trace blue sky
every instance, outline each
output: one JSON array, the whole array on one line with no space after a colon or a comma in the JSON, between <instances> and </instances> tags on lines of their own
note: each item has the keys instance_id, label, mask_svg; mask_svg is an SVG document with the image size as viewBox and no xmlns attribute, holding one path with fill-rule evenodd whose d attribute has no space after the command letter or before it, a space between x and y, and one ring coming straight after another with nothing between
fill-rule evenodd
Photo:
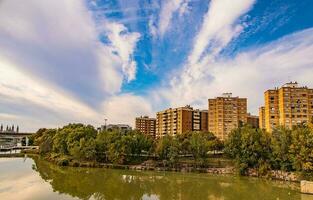
<instances>
[{"instance_id":1,"label":"blue sky","mask_svg":"<svg viewBox=\"0 0 313 200\"><path fill-rule=\"evenodd\" d=\"M263 104L263 92L267 89L279 86L290 80L297 81L302 85L313 87L312 75L313 67L313 1L309 0L298 1L294 0L161 0L57 0L53 1L43 0L29 0L27 4L22 4L17 0L2 0L0 7L0 123L19 124L22 130L33 131L40 127L56 127L71 122L80 122L100 125L107 117L110 123L127 123L133 125L135 116L146 115L154 116L156 111L171 107L190 104L196 108L207 109L207 99L217 96L224 92L232 92L234 96L248 97L248 111L257 115L258 107Z\"/></svg>"}]
</instances>

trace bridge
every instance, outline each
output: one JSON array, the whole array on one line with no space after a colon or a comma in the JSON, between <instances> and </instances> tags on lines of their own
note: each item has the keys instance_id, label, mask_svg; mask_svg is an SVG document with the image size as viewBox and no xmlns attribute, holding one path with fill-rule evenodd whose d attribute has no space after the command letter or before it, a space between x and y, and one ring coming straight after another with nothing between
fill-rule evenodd
<instances>
[{"instance_id":1,"label":"bridge","mask_svg":"<svg viewBox=\"0 0 313 200\"><path fill-rule=\"evenodd\" d=\"M22 133L18 132L0 132L0 136L4 136L19 137L28 137L32 135L34 133L20 132Z\"/></svg>"},{"instance_id":2,"label":"bridge","mask_svg":"<svg viewBox=\"0 0 313 200\"><path fill-rule=\"evenodd\" d=\"M37 149L40 147L36 146L24 146L8 145L0 145L0 151L6 151L4 152L9 151L20 150L33 149Z\"/></svg>"},{"instance_id":3,"label":"bridge","mask_svg":"<svg viewBox=\"0 0 313 200\"><path fill-rule=\"evenodd\" d=\"M29 139L27 138L32 135L32 133L28 133L6 132L0 132L0 151L10 151L15 150L32 149L37 148L39 147L32 146L28 146ZM22 146L22 144L24 141L25 146Z\"/></svg>"}]
</instances>

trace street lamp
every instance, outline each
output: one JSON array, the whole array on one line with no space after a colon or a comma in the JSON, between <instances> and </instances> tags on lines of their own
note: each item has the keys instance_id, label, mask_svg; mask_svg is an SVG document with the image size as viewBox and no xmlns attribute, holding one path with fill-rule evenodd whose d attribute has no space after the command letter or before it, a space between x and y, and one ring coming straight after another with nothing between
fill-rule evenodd
<instances>
[{"instance_id":1,"label":"street lamp","mask_svg":"<svg viewBox=\"0 0 313 200\"><path fill-rule=\"evenodd\" d=\"M105 119L105 130L107 130L107 120L109 119L105 118L104 121Z\"/></svg>"}]
</instances>

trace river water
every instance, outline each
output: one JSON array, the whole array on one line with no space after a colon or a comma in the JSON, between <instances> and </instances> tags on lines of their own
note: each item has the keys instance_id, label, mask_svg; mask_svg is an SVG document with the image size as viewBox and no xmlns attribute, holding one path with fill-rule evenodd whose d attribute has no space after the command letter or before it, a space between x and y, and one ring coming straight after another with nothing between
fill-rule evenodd
<instances>
[{"instance_id":1,"label":"river water","mask_svg":"<svg viewBox=\"0 0 313 200\"><path fill-rule=\"evenodd\" d=\"M295 200L313 200L313 196L301 194L299 192L299 184L273 181L244 177L218 176L206 174L186 173L134 171L105 169L81 168L59 167L40 159L22 158L0 158L0 200L15 200L19 199L32 200L76 199L123 200L135 200L139 199L150 200L200 200L204 199L215 200L252 200L256 199L269 200L282 200L286 199Z\"/></svg>"}]
</instances>

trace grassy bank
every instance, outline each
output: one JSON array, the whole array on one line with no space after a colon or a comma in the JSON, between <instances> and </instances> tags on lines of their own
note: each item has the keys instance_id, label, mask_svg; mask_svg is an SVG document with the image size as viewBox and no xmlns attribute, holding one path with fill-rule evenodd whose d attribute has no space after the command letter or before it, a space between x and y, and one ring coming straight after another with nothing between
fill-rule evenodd
<instances>
[{"instance_id":1,"label":"grassy bank","mask_svg":"<svg viewBox=\"0 0 313 200\"><path fill-rule=\"evenodd\" d=\"M0 154L0 158L8 158L19 157L23 157L26 155L23 153L13 153L9 154Z\"/></svg>"}]
</instances>

